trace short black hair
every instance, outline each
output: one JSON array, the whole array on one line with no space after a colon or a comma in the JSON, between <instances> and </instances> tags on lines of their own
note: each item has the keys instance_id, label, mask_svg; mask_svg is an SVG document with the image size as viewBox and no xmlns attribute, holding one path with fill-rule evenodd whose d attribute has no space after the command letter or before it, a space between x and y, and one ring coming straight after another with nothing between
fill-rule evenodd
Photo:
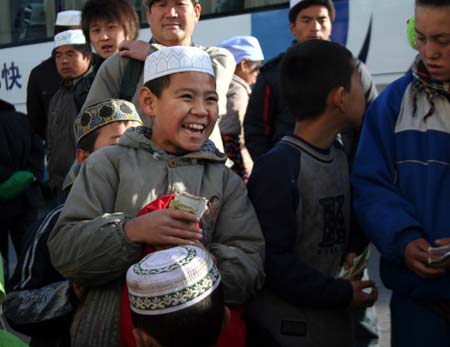
<instances>
[{"instance_id":1,"label":"short black hair","mask_svg":"<svg viewBox=\"0 0 450 347\"><path fill-rule=\"evenodd\" d=\"M298 121L309 118L313 118L321 114L325 110L326 100L330 92L335 88L342 86L346 90L350 90L352 75L356 67L354 59L351 52L346 48L336 43L330 41L313 39L296 45L288 49L281 62L280 71L280 83L282 96L284 97L290 112Z\"/></svg>"},{"instance_id":2,"label":"short black hair","mask_svg":"<svg viewBox=\"0 0 450 347\"><path fill-rule=\"evenodd\" d=\"M434 6L438 7L445 6L450 6L450 0L416 0L416 7L417 5L428 6Z\"/></svg>"},{"instance_id":3,"label":"short black hair","mask_svg":"<svg viewBox=\"0 0 450 347\"><path fill-rule=\"evenodd\" d=\"M161 95L164 89L165 89L170 85L171 75L169 74L149 81L144 84L144 86L151 90L153 94L154 94L159 98Z\"/></svg>"},{"instance_id":4,"label":"short black hair","mask_svg":"<svg viewBox=\"0 0 450 347\"><path fill-rule=\"evenodd\" d=\"M116 21L123 27L125 35L129 37L132 41L138 37L140 27L139 24L139 19L134 7L129 0L88 0L84 5L81 16L81 27L88 43L90 43L90 27L93 22L97 20L104 20L109 22Z\"/></svg>"},{"instance_id":5,"label":"short black hair","mask_svg":"<svg viewBox=\"0 0 450 347\"><path fill-rule=\"evenodd\" d=\"M301 1L296 5L290 9L289 14L289 19L290 23L294 23L300 11L311 6L325 6L328 10L329 15L332 23L334 21L336 13L334 5L332 0L305 0Z\"/></svg>"},{"instance_id":6,"label":"short black hair","mask_svg":"<svg viewBox=\"0 0 450 347\"><path fill-rule=\"evenodd\" d=\"M225 313L223 288L221 282L214 291L204 299L190 307L175 312L158 315L142 315L131 311L132 319L135 327L140 329L146 332L154 338L161 346L168 347L201 347L212 346L216 344L221 331Z\"/></svg>"}]
</instances>

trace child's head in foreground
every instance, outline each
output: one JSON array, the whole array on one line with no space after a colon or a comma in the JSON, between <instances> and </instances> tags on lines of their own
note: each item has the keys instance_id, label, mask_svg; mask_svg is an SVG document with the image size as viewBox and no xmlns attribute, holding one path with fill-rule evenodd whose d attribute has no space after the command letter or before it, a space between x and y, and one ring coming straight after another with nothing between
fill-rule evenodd
<instances>
[{"instance_id":1,"label":"child's head in foreground","mask_svg":"<svg viewBox=\"0 0 450 347\"><path fill-rule=\"evenodd\" d=\"M215 345L223 326L226 315L220 273L206 250L193 246L180 246L149 254L139 262L131 266L127 273L127 281L132 319L135 327L134 334L137 342L152 338L161 346L168 347L203 347Z\"/></svg>"},{"instance_id":2,"label":"child's head in foreground","mask_svg":"<svg viewBox=\"0 0 450 347\"><path fill-rule=\"evenodd\" d=\"M290 111L297 121L303 121L316 118L329 110L333 110L343 114L350 125L359 125L365 109L365 98L360 75L351 52L339 44L323 40L309 40L289 48L281 63L280 76L281 90Z\"/></svg>"},{"instance_id":3,"label":"child's head in foreground","mask_svg":"<svg viewBox=\"0 0 450 347\"><path fill-rule=\"evenodd\" d=\"M218 98L212 65L208 54L203 49L187 46L175 46L163 48L149 55L145 61L144 74L144 85L139 92L139 102L144 113L152 119L152 141L168 153L178 153L198 151L209 137L217 120L218 114Z\"/></svg>"}]
</instances>

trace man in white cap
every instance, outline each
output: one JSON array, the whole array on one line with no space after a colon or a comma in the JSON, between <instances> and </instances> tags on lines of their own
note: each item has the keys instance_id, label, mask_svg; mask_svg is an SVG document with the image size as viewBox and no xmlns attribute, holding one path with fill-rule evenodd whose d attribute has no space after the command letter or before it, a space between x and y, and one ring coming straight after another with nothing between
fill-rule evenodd
<instances>
[{"instance_id":1,"label":"man in white cap","mask_svg":"<svg viewBox=\"0 0 450 347\"><path fill-rule=\"evenodd\" d=\"M152 341L156 346L175 347L208 347L216 345L219 335L229 316L229 311L224 305L223 291L220 274L213 260L207 251L201 248L193 246L180 246L150 254L129 268L127 274L127 282L132 320L135 328L133 332L137 347L145 346L144 341ZM163 303L160 298L163 294L166 299Z\"/></svg>"},{"instance_id":2,"label":"man in white cap","mask_svg":"<svg viewBox=\"0 0 450 347\"><path fill-rule=\"evenodd\" d=\"M243 133L243 123L251 91L251 86L254 85L264 58L261 47L257 38L252 36L236 36L222 42L218 46L228 49L234 56L236 63L235 72L227 94L227 113L220 120L219 125L226 154L233 163L232 170L234 171L246 181L252 165L252 161L244 144Z\"/></svg>"},{"instance_id":3,"label":"man in white cap","mask_svg":"<svg viewBox=\"0 0 450 347\"><path fill-rule=\"evenodd\" d=\"M201 6L198 0L185 0L181 1L171 0L146 0L146 17L153 36L150 43L138 40L132 41L124 40L120 46L120 56L114 56L106 62L100 68L85 102L84 107L107 98L120 98L130 100L135 104L144 121L148 122L148 118L143 116L138 101L138 90L142 83L142 71L143 62L148 54L165 46L188 45L193 46L192 35L201 13ZM216 89L219 95L219 116L226 113L226 94L231 81L235 65L233 58L227 50L215 47L202 47L209 55L212 61L216 83ZM218 126L217 124L212 135L213 141L221 151L223 147Z\"/></svg>"},{"instance_id":4,"label":"man in white cap","mask_svg":"<svg viewBox=\"0 0 450 347\"><path fill-rule=\"evenodd\" d=\"M59 272L70 280L88 289L85 299L77 309L72 327L72 347L116 347L119 343L119 305L124 275L130 265L140 259L145 245L158 249L182 245L203 245L215 257L222 279L226 304L240 306L250 299L262 285L264 278L263 268L264 242L255 212L249 200L244 182L223 165L227 157L208 139L218 118L218 99L211 60L208 54L201 48L188 46L163 47L147 57L144 69L144 86L139 91L139 103L145 115L152 118L152 127L140 127L128 130L120 139L118 146L105 147L94 153L85 161L70 192L61 215L49 238L48 244L53 264ZM168 208L138 215L143 207L168 194L187 193L207 200L207 210L201 217L185 210Z\"/></svg>"},{"instance_id":5,"label":"man in white cap","mask_svg":"<svg viewBox=\"0 0 450 347\"><path fill-rule=\"evenodd\" d=\"M56 34L54 40L55 46L53 54L55 58L57 70L62 79L61 83L59 88L50 101L46 133L47 137L49 188L56 200L55 203L58 205L63 202L62 185L75 157L76 143L73 131L73 124L78 113L76 105L73 97L75 88L80 79L89 71L92 59L92 52L85 38L81 29L69 30Z\"/></svg>"},{"instance_id":6,"label":"man in white cap","mask_svg":"<svg viewBox=\"0 0 450 347\"><path fill-rule=\"evenodd\" d=\"M58 89L61 78L57 71L54 57L53 55L32 69L28 80L27 89L27 113L30 118L33 131L46 141L47 116L49 104L51 99ZM54 32L55 35L63 31L71 29L80 29L81 12L74 10L60 11L57 15Z\"/></svg>"},{"instance_id":7,"label":"man in white cap","mask_svg":"<svg viewBox=\"0 0 450 347\"><path fill-rule=\"evenodd\" d=\"M295 125L295 119L288 110L287 105L281 96L279 84L279 69L281 61L285 54L284 52L266 63L262 68L252 92L244 121L245 144L253 160L267 152L284 136L292 133ZM335 18L336 11L332 0L290 0L289 21L289 28L295 39L295 43L301 43L311 39L329 40L331 35L333 22ZM355 339L358 346L377 346L378 335L375 309L373 307L356 313L356 328ZM366 67L361 61L357 60L356 64L361 76L367 107L378 95L375 85ZM351 164L356 151L357 135L358 129L347 129L340 134L340 139Z\"/></svg>"}]
</instances>

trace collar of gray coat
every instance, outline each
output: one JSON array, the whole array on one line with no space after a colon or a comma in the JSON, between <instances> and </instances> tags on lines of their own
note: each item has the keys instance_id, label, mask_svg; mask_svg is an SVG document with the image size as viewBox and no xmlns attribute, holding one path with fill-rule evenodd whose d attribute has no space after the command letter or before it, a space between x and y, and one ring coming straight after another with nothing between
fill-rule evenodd
<instances>
[{"instance_id":1,"label":"collar of gray coat","mask_svg":"<svg viewBox=\"0 0 450 347\"><path fill-rule=\"evenodd\" d=\"M139 148L143 149L153 154L157 157L163 159L167 159L175 155L168 153L151 141L152 129L146 125L133 128L128 128L119 141L119 145L126 147L134 148L138 149ZM223 153L219 151L211 140L207 139L199 151L193 152L189 152L179 157L181 158L194 159L202 159L221 163L225 163L228 157Z\"/></svg>"}]
</instances>

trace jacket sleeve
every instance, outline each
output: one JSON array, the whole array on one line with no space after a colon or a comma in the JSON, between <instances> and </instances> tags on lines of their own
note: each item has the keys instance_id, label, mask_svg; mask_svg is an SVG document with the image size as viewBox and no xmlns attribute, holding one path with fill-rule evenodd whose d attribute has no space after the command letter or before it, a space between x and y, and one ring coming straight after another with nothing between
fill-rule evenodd
<instances>
[{"instance_id":1,"label":"jacket sleeve","mask_svg":"<svg viewBox=\"0 0 450 347\"><path fill-rule=\"evenodd\" d=\"M71 190L59 219L48 240L49 251L53 265L63 276L83 286L97 286L105 284L123 275L131 264L137 261L141 257L142 245L130 242L123 231L123 224L131 217L122 212L115 212L114 203L119 179L114 168L104 153L97 152L91 155L84 164Z\"/></svg>"},{"instance_id":2,"label":"jacket sleeve","mask_svg":"<svg viewBox=\"0 0 450 347\"><path fill-rule=\"evenodd\" d=\"M46 137L47 117L38 86L36 80L38 77L35 71L37 70L32 70L30 74L27 86L27 100L26 98L27 111L30 121L33 132L37 133L45 141Z\"/></svg>"},{"instance_id":3,"label":"jacket sleeve","mask_svg":"<svg viewBox=\"0 0 450 347\"><path fill-rule=\"evenodd\" d=\"M415 216L415 207L403 197L396 184L395 149L395 142L394 135L396 121L399 114L405 86L400 89L398 83L387 87L380 96L372 103L366 114L360 141L352 173L352 181L354 197L353 204L355 214L363 230L384 256L391 261L402 262L404 249L408 243L415 239L422 237L422 228Z\"/></svg>"},{"instance_id":4,"label":"jacket sleeve","mask_svg":"<svg viewBox=\"0 0 450 347\"><path fill-rule=\"evenodd\" d=\"M84 109L88 106L105 100L109 98L119 98L120 94L120 88L126 65L129 59L118 55L119 54L115 54L103 62L94 78L93 82L84 102L82 109Z\"/></svg>"},{"instance_id":5,"label":"jacket sleeve","mask_svg":"<svg viewBox=\"0 0 450 347\"><path fill-rule=\"evenodd\" d=\"M267 155L256 162L248 183L249 194L261 225L266 243L266 259L265 266L267 278L267 286L290 303L294 305L309 307L346 307L350 304L353 291L349 281L329 277L316 270L303 260L295 251L295 244L300 236L297 224L297 216L300 198L297 184L298 172L292 168L295 157L270 159Z\"/></svg>"},{"instance_id":6,"label":"jacket sleeve","mask_svg":"<svg viewBox=\"0 0 450 347\"><path fill-rule=\"evenodd\" d=\"M233 305L242 305L255 294L256 290L261 289L264 281L264 241L256 215L248 197L244 183L240 178L229 170L225 170L226 190L223 197L223 201L215 228L213 240L208 246L209 251L217 258L225 293L225 303Z\"/></svg>"},{"instance_id":7,"label":"jacket sleeve","mask_svg":"<svg viewBox=\"0 0 450 347\"><path fill-rule=\"evenodd\" d=\"M251 156L254 161L260 156L268 151L272 146L271 136L273 131L271 123L271 118L277 116L272 114L274 112L275 108L273 104L275 101L272 95L272 90L271 86L266 79L263 72L258 75L257 81L253 88L248 105L244 120L244 130L245 144Z\"/></svg>"}]
</instances>

